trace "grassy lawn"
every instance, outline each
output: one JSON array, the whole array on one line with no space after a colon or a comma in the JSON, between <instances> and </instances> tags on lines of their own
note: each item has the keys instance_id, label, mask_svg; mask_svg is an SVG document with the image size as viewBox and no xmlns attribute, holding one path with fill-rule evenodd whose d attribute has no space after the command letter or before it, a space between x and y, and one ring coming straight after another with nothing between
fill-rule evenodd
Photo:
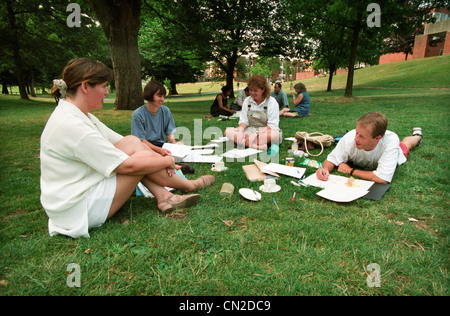
<instances>
[{"instance_id":1,"label":"grassy lawn","mask_svg":"<svg viewBox=\"0 0 450 316\"><path fill-rule=\"evenodd\" d=\"M367 111L378 110L389 117L389 129L396 132L400 138L410 135L413 127L421 126L424 134L423 145L412 151L407 162L397 169L391 188L380 201L360 199L350 203L334 203L317 196L318 188L292 186L290 177L281 177L278 183L282 188L278 193L264 194L261 202L246 201L236 192L243 187L258 189L262 182L248 182L241 166L251 162L227 162L228 171L213 174L210 164L195 164L196 174L188 177L210 174L216 175L216 184L201 191L202 201L194 207L166 216L158 213L155 200L132 196L116 216L99 228L90 231L91 238L73 239L63 236L49 237L47 226L48 219L39 202L39 137L56 103L46 100L21 101L15 96L0 96L0 148L1 160L0 213L0 295L368 295L449 295L449 215L449 153L450 83L448 75L450 68L450 55L373 67L356 71L354 98L343 98L346 75L335 76L333 92L326 93L326 77L304 81L312 98L312 116L302 119L281 118L280 125L284 137L294 136L296 131L321 132L335 136L354 128L356 119ZM223 121L203 118L209 111L214 95L171 97L166 102L173 114L177 125L204 136L206 128L216 126L223 132L227 126L237 126L237 120ZM111 128L122 134L130 134L131 111L113 111L113 103L107 103L102 110L93 113ZM367 266L372 263L380 265L381 287L368 287L366 280L368 275ZM69 287L66 282L71 271L66 268L72 263L78 264L81 272L81 287ZM218 194L223 182L232 182L236 188L234 195L226 199ZM281 143L280 164L286 158L290 142ZM179 93L195 92L197 88L180 87ZM334 145L316 159L324 160ZM279 204L279 212L272 201L273 196ZM306 175L313 173L316 169L307 168ZM293 203L290 199L295 191L297 196ZM410 222L408 218L415 218L419 222Z\"/></svg>"}]
</instances>

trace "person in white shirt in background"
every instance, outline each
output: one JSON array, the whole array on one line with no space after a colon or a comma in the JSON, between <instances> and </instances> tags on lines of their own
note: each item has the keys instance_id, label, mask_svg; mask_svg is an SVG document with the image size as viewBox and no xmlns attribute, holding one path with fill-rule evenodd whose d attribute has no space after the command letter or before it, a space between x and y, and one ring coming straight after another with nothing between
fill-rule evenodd
<instances>
[{"instance_id":1,"label":"person in white shirt in background","mask_svg":"<svg viewBox=\"0 0 450 316\"><path fill-rule=\"evenodd\" d=\"M175 195L166 190L166 186L178 189L184 192L192 192L214 183L214 176L204 176L194 180L187 180L173 173L173 169L179 169L171 155L161 156L147 147L135 136L122 136L108 128L89 112L102 108L104 98L109 94L107 84L112 78L112 71L102 63L86 58L77 58L70 61L64 69L62 79L54 81L52 95L58 100L58 104L48 120L41 136L40 158L41 162L41 203L49 218L49 235L63 234L74 238L89 237L88 229L100 226L118 211L133 193L138 183L142 182L155 197L161 212L168 212L178 208L191 206L199 202L200 194L185 195Z\"/></svg>"},{"instance_id":2,"label":"person in white shirt in background","mask_svg":"<svg viewBox=\"0 0 450 316\"><path fill-rule=\"evenodd\" d=\"M414 128L411 136L406 137L400 142L399 137L394 133L387 130L387 119L384 114L377 112L369 112L358 119L356 129L349 132L340 140L336 147L328 156L323 164L323 168L317 169L316 174L319 180L327 181L331 171L336 167L338 171L353 176L363 179L386 184L391 182L397 166L405 162L411 149L421 144L422 138L422 133L421 128ZM362 169L357 169L350 166L350 163Z\"/></svg>"},{"instance_id":3,"label":"person in white shirt in background","mask_svg":"<svg viewBox=\"0 0 450 316\"><path fill-rule=\"evenodd\" d=\"M270 87L264 77L260 75L255 75L249 79L248 85L251 96L246 98L243 104L238 128L227 128L224 135L238 145L244 145L244 146L267 151L269 144L278 144L280 136L279 123L279 113L278 104L274 98L270 96Z\"/></svg>"}]
</instances>

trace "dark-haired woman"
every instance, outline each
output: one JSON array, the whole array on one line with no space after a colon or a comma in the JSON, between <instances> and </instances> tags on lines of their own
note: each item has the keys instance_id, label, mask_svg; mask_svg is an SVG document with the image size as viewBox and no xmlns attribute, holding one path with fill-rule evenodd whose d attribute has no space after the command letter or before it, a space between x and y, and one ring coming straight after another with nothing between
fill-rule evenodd
<instances>
[{"instance_id":1,"label":"dark-haired woman","mask_svg":"<svg viewBox=\"0 0 450 316\"><path fill-rule=\"evenodd\" d=\"M236 110L230 109L228 102L228 99L232 91L232 87L230 86L224 86L221 88L222 92L221 93L217 95L210 109L210 116L217 117L221 115L226 116L230 116L236 113Z\"/></svg>"},{"instance_id":2,"label":"dark-haired woman","mask_svg":"<svg viewBox=\"0 0 450 316\"><path fill-rule=\"evenodd\" d=\"M151 146L151 144L158 147L162 147L164 143L168 142L173 143L182 143L175 140L174 133L176 130L175 123L171 111L167 106L163 105L166 94L166 90L163 84L153 81L147 84L144 89L143 96L147 103L135 110L132 115L131 130L132 135L137 137L156 151L160 149Z\"/></svg>"}]
</instances>

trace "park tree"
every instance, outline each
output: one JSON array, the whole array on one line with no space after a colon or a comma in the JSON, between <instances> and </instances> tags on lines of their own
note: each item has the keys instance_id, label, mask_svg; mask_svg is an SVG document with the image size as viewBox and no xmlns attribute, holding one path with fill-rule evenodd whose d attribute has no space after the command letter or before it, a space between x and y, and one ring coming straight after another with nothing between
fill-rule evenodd
<instances>
[{"instance_id":1,"label":"park tree","mask_svg":"<svg viewBox=\"0 0 450 316\"><path fill-rule=\"evenodd\" d=\"M176 87L178 83L196 82L203 72L206 67L206 62L209 56L207 50L202 50L200 45L191 40L186 38L185 32L181 32L180 28L185 26L178 24L183 21L172 19L171 12L164 6L157 2L144 1L141 17L141 26L139 34L139 47L142 63L142 72L143 76L151 78L160 82L169 82L169 95L178 95Z\"/></svg>"},{"instance_id":2,"label":"park tree","mask_svg":"<svg viewBox=\"0 0 450 316\"><path fill-rule=\"evenodd\" d=\"M276 6L276 2L269 0L182 0L175 1L161 0L156 3L149 0L143 0L147 3L152 3L153 7L159 4L165 10L155 10L172 29L172 34L182 34L183 38L174 37L180 47L188 47L190 51L194 51L213 62L225 73L227 85L232 85L237 64L240 56L251 52L258 54L269 38L276 38L273 34L275 26L280 24L274 22L273 18ZM266 49L267 55L274 54L274 50ZM271 49L274 45L269 45Z\"/></svg>"},{"instance_id":3,"label":"park tree","mask_svg":"<svg viewBox=\"0 0 450 316\"><path fill-rule=\"evenodd\" d=\"M1 68L1 78L10 84L14 83L18 85L21 98L28 99L28 93L33 94L33 86L39 86L43 89L52 87L52 80L61 76L61 71L66 63L74 57L83 56L92 58L107 62L107 57L109 53L105 48L106 41L101 29L90 16L89 10L79 14L81 27L70 27L67 22L68 16L67 7L70 1L54 0L19 0L13 1L0 2L0 38L2 43ZM14 74L16 80L12 81L9 74ZM89 9L85 3L80 8ZM98 45L92 45L93 41Z\"/></svg>"},{"instance_id":4,"label":"park tree","mask_svg":"<svg viewBox=\"0 0 450 316\"><path fill-rule=\"evenodd\" d=\"M299 32L309 37L311 41L321 42L320 46L325 47L325 43L333 35L338 39L344 36L342 42L332 43L330 47L343 44L348 46L342 48L342 52L348 52L347 63L348 72L345 93L346 97L352 97L355 65L358 60L367 59L374 60L374 56L381 53L381 42L392 34L394 26L402 22L405 18L416 15L419 7L432 6L441 1L395 0L380 0L376 2L366 1L338 0L294 1L284 0L283 4L289 14L289 21L300 26ZM317 25L328 26L328 32L321 31L316 32ZM310 25L313 32L307 32ZM370 53L368 46L372 49Z\"/></svg>"},{"instance_id":5,"label":"park tree","mask_svg":"<svg viewBox=\"0 0 450 316\"><path fill-rule=\"evenodd\" d=\"M266 0L199 0L202 16L202 23L211 35L211 54L213 59L226 74L226 84L232 86L236 64L240 55L247 54L251 52L258 54L260 48L268 36L273 30L272 14L275 8L275 2Z\"/></svg>"},{"instance_id":6,"label":"park tree","mask_svg":"<svg viewBox=\"0 0 450 316\"><path fill-rule=\"evenodd\" d=\"M408 3L404 6L408 6L415 14L407 16L402 20L395 24L392 29L392 33L382 43L383 53L405 53L405 60L407 60L408 56L413 53L415 36L423 34L424 28L424 24L432 22L433 20L431 13L433 7L428 6L424 6L416 8L411 8L412 4Z\"/></svg>"},{"instance_id":7,"label":"park tree","mask_svg":"<svg viewBox=\"0 0 450 316\"><path fill-rule=\"evenodd\" d=\"M96 17L100 23L105 33L109 45L114 76L114 81L116 93L115 109L122 110L133 110L145 103L142 96L141 73L141 63L138 45L138 37L140 26L141 4L141 0L121 0L117 1L99 0L90 0L90 3L95 12Z\"/></svg>"}]
</instances>

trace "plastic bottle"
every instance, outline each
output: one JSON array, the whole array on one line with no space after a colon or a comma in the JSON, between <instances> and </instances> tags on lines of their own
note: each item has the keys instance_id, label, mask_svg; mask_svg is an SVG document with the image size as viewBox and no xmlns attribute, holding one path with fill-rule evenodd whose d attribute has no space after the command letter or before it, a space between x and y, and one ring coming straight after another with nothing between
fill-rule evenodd
<instances>
[{"instance_id":1,"label":"plastic bottle","mask_svg":"<svg viewBox=\"0 0 450 316\"><path fill-rule=\"evenodd\" d=\"M276 156L279 152L279 146L274 144L268 149L268 155L272 156Z\"/></svg>"}]
</instances>

